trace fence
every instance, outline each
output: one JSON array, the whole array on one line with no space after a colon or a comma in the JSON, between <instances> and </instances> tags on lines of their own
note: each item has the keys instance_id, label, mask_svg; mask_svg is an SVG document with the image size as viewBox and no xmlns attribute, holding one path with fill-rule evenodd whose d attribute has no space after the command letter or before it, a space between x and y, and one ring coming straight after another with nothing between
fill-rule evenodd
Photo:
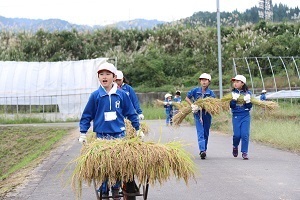
<instances>
[{"instance_id":1,"label":"fence","mask_svg":"<svg viewBox=\"0 0 300 200\"><path fill-rule=\"evenodd\" d=\"M83 93L81 94L58 95L44 96L25 96L11 97L0 97L0 118L10 119L25 118L41 118L46 120L55 122L58 121L72 121L79 120L82 114L82 112L88 100L90 93ZM139 99L141 104L153 103L154 100L159 99L163 99L165 92L152 92L150 93L137 93Z\"/></svg>"}]
</instances>

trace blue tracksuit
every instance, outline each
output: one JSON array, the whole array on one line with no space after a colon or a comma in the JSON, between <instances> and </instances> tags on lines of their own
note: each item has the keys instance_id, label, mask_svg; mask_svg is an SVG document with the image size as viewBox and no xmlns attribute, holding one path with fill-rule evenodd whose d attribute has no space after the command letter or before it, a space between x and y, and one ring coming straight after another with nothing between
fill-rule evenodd
<instances>
[{"instance_id":1,"label":"blue tracksuit","mask_svg":"<svg viewBox=\"0 0 300 200\"><path fill-rule=\"evenodd\" d=\"M260 96L260 100L262 101L266 101L266 94L264 93L263 92Z\"/></svg>"},{"instance_id":2,"label":"blue tracksuit","mask_svg":"<svg viewBox=\"0 0 300 200\"><path fill-rule=\"evenodd\" d=\"M172 101L170 99L170 101L167 99L165 99L164 104L165 111L166 117L166 123L167 125L171 124L172 125L173 109Z\"/></svg>"},{"instance_id":3,"label":"blue tracksuit","mask_svg":"<svg viewBox=\"0 0 300 200\"><path fill-rule=\"evenodd\" d=\"M122 90L117 90L117 84L114 85L110 92L108 94L102 86L91 94L86 106L83 112L80 122L80 133L86 133L90 127L91 120L93 123L93 130L96 134L98 138L105 138L110 139L117 138L121 138L125 136L125 126L124 117L127 117L131 122L134 128L138 130L140 126L138 116L136 112L128 95ZM103 182L100 188L103 193L108 193L108 187L107 189L108 180ZM114 186L113 184L112 189L119 189L121 185L120 180Z\"/></svg>"},{"instance_id":4,"label":"blue tracksuit","mask_svg":"<svg viewBox=\"0 0 300 200\"><path fill-rule=\"evenodd\" d=\"M182 99L181 100L181 96L175 96L173 99L174 102L181 103ZM173 111L173 115L176 115L178 113L179 109L174 106Z\"/></svg>"},{"instance_id":5,"label":"blue tracksuit","mask_svg":"<svg viewBox=\"0 0 300 200\"><path fill-rule=\"evenodd\" d=\"M233 146L237 148L239 145L241 139L241 152L243 152L247 153L248 151L249 140L250 132L250 111L252 107L252 103L250 102L251 103L238 104L236 100L231 100L230 102L230 106L232 114L233 134ZM234 89L233 92L238 93L242 95L248 94L252 95L250 91L245 92Z\"/></svg>"},{"instance_id":6,"label":"blue tracksuit","mask_svg":"<svg viewBox=\"0 0 300 200\"><path fill-rule=\"evenodd\" d=\"M97 133L97 137L112 137L117 138L125 136L125 125L124 118L127 117L131 122L134 128L138 130L140 126L138 116L134 108L128 95L122 90L117 90L117 84L116 83L108 94L102 86L91 94L80 120L80 133L86 133L91 125L91 121L93 121L93 131Z\"/></svg>"},{"instance_id":7,"label":"blue tracksuit","mask_svg":"<svg viewBox=\"0 0 300 200\"><path fill-rule=\"evenodd\" d=\"M198 113L194 113L194 117L197 133L199 150L202 151L206 151L208 142L210 126L211 126L212 116L207 112L203 109L202 110L197 112ZM197 87L187 92L187 97L193 102L197 101L199 98L203 98L210 97L215 98L215 95L213 91L208 88L206 89L204 93L202 93L202 89L201 87Z\"/></svg>"},{"instance_id":8,"label":"blue tracksuit","mask_svg":"<svg viewBox=\"0 0 300 200\"><path fill-rule=\"evenodd\" d=\"M180 103L181 101L181 96L175 96L173 99L174 102L176 102Z\"/></svg>"},{"instance_id":9,"label":"blue tracksuit","mask_svg":"<svg viewBox=\"0 0 300 200\"><path fill-rule=\"evenodd\" d=\"M141 110L138 98L134 90L130 85L123 83L121 87L123 91L124 90L130 98L135 109L137 113L138 114L142 114L142 110Z\"/></svg>"}]
</instances>

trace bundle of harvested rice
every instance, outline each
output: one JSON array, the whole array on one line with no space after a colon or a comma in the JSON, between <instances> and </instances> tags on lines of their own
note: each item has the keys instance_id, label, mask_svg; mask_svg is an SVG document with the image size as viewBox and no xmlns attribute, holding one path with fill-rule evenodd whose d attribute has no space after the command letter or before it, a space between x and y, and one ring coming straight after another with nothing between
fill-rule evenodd
<instances>
[{"instance_id":1,"label":"bundle of harvested rice","mask_svg":"<svg viewBox=\"0 0 300 200\"><path fill-rule=\"evenodd\" d=\"M223 109L225 109L224 105L221 101L221 100L216 98L212 98L208 97L209 98L201 98L194 102L194 104L198 105L200 108L200 109L204 109L209 113L212 115L216 115L220 113ZM192 110L190 106L189 105L180 109L179 109L178 113L174 116L172 120L174 125L179 125L188 114L192 112Z\"/></svg>"},{"instance_id":2,"label":"bundle of harvested rice","mask_svg":"<svg viewBox=\"0 0 300 200\"><path fill-rule=\"evenodd\" d=\"M199 106L199 107L204 109L209 113L212 115L216 115L220 113L222 111L223 107L221 100L216 98L207 97L207 98L199 99L193 103Z\"/></svg>"},{"instance_id":3,"label":"bundle of harvested rice","mask_svg":"<svg viewBox=\"0 0 300 200\"><path fill-rule=\"evenodd\" d=\"M251 97L251 100L252 104L258 106L258 107L266 109L266 111L272 111L278 108L279 108L279 106L277 102L269 101L261 101L253 97ZM221 100L228 105L229 108L229 103L232 99L232 94L230 93L225 95L224 95L222 99ZM238 99L237 98L237 103L240 104L241 104L245 103L244 99L244 95L240 95Z\"/></svg>"},{"instance_id":4,"label":"bundle of harvested rice","mask_svg":"<svg viewBox=\"0 0 300 200\"><path fill-rule=\"evenodd\" d=\"M135 137L136 135L136 131L129 120L127 119L125 119L126 136L127 137ZM149 133L149 129L148 125L144 122L140 122L140 128L143 132L145 134Z\"/></svg>"},{"instance_id":5,"label":"bundle of harvested rice","mask_svg":"<svg viewBox=\"0 0 300 200\"><path fill-rule=\"evenodd\" d=\"M180 109L179 110L176 115L174 115L172 119L173 125L177 126L181 124L182 122L186 117L186 116L192 112L192 110L190 106L185 106L187 107L184 107Z\"/></svg>"},{"instance_id":6,"label":"bundle of harvested rice","mask_svg":"<svg viewBox=\"0 0 300 200\"><path fill-rule=\"evenodd\" d=\"M146 183L147 180L151 184L159 183L161 184L166 181L172 176L174 176L178 179L183 179L188 185L188 180L195 177L194 175L196 168L191 156L184 148L184 144L178 141L173 141L165 144L150 142L142 142L139 138L135 137L136 138L127 139L101 140L97 139L83 146L80 156L72 162L76 163L75 169L72 176L72 185L76 192L78 197L81 198L82 186L83 182L85 182L90 186L94 179L98 187L106 180L114 184L119 180L126 181L132 180L133 176L140 183Z\"/></svg>"},{"instance_id":7,"label":"bundle of harvested rice","mask_svg":"<svg viewBox=\"0 0 300 200\"><path fill-rule=\"evenodd\" d=\"M172 100L172 104L175 108L179 109L185 106L184 105L184 104L177 102L173 102ZM155 101L155 105L160 106L164 106L164 101L162 101L158 99Z\"/></svg>"}]
</instances>

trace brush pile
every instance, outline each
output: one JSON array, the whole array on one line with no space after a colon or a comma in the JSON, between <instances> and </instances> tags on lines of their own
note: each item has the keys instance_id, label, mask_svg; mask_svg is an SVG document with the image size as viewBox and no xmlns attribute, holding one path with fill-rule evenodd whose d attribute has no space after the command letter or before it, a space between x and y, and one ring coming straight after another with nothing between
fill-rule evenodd
<instances>
[{"instance_id":1,"label":"brush pile","mask_svg":"<svg viewBox=\"0 0 300 200\"><path fill-rule=\"evenodd\" d=\"M174 141L165 144L150 142L143 142L137 137L129 138L109 140L95 139L89 143L83 146L80 156L74 161L76 164L72 179L72 185L77 193L78 197L81 197L82 187L83 182L87 183L90 186L93 180L100 186L102 182L108 179L113 185L119 180L127 181L132 180L133 176L139 183L144 183L148 180L150 184L160 183L161 184L166 181L172 176L174 176L178 179L184 179L187 185L189 179L194 178L195 166L190 154L184 149L184 145L180 142Z\"/></svg>"}]
</instances>

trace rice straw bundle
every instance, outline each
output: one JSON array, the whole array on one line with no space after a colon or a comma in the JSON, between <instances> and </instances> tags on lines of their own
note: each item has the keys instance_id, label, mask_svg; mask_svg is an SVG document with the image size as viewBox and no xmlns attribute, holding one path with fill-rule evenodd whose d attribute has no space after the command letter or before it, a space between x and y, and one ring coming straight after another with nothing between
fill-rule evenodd
<instances>
[{"instance_id":1,"label":"rice straw bundle","mask_svg":"<svg viewBox=\"0 0 300 200\"><path fill-rule=\"evenodd\" d=\"M81 198L82 186L83 182L85 182L90 186L93 180L100 186L102 182L108 179L114 185L118 180L127 181L132 180L133 176L140 183L144 183L148 180L150 184L160 183L161 184L166 181L172 176L174 176L178 179L184 179L185 183L188 184L188 180L194 177L194 173L196 168L191 156L184 148L184 144L178 141L173 141L165 144L150 142L142 142L139 138L135 137L136 138L127 139L101 140L97 139L83 146L80 156L72 162L76 164L72 177L72 185L76 192L78 197Z\"/></svg>"},{"instance_id":2,"label":"rice straw bundle","mask_svg":"<svg viewBox=\"0 0 300 200\"><path fill-rule=\"evenodd\" d=\"M186 116L192 112L191 106L187 106L185 107L184 107L180 109L179 110L176 115L173 116L172 121L175 126L177 126L182 123L182 122L186 117Z\"/></svg>"},{"instance_id":3,"label":"rice straw bundle","mask_svg":"<svg viewBox=\"0 0 300 200\"><path fill-rule=\"evenodd\" d=\"M124 120L125 122L126 134L126 138L127 136L131 138L132 137L136 137L136 131L134 127L132 125L130 121L131 120L126 119ZM143 132L145 134L149 133L149 128L147 124L143 122L142 124L140 121L140 128Z\"/></svg>"},{"instance_id":4,"label":"rice straw bundle","mask_svg":"<svg viewBox=\"0 0 300 200\"><path fill-rule=\"evenodd\" d=\"M182 108L183 107L185 106L181 103L172 101L172 105L178 109ZM164 106L165 104L163 103L165 102L158 99L155 101L155 105L160 106Z\"/></svg>"},{"instance_id":5,"label":"rice straw bundle","mask_svg":"<svg viewBox=\"0 0 300 200\"><path fill-rule=\"evenodd\" d=\"M207 98L199 99L193 103L199 106L199 107L204 109L209 113L212 115L216 115L220 113L221 112L223 107L222 104L221 100L216 98L207 97Z\"/></svg>"},{"instance_id":6,"label":"rice straw bundle","mask_svg":"<svg viewBox=\"0 0 300 200\"><path fill-rule=\"evenodd\" d=\"M225 108L223 103L222 103L220 99L208 97L209 98L201 98L194 102L194 104L198 105L200 109L204 109L209 113L212 115L216 115L218 114ZM174 116L172 120L174 125L179 125L188 114L192 112L190 105L187 106L180 109L179 109L178 113Z\"/></svg>"},{"instance_id":7,"label":"rice straw bundle","mask_svg":"<svg viewBox=\"0 0 300 200\"><path fill-rule=\"evenodd\" d=\"M262 108L264 108L268 111L272 111L278 108L279 108L279 106L277 102L269 101L261 101L253 97L251 97L251 100L252 104ZM228 105L229 108L229 103L232 99L232 94L230 93L228 94L226 94L221 100ZM239 104L243 104L245 103L244 99L244 95L240 95L238 99L237 98L237 103Z\"/></svg>"},{"instance_id":8,"label":"rice straw bundle","mask_svg":"<svg viewBox=\"0 0 300 200\"><path fill-rule=\"evenodd\" d=\"M279 108L279 106L277 102L271 101L261 101L257 99L253 98L253 100L251 97L251 102L255 105L259 107L264 108L268 111L273 111Z\"/></svg>"}]
</instances>

